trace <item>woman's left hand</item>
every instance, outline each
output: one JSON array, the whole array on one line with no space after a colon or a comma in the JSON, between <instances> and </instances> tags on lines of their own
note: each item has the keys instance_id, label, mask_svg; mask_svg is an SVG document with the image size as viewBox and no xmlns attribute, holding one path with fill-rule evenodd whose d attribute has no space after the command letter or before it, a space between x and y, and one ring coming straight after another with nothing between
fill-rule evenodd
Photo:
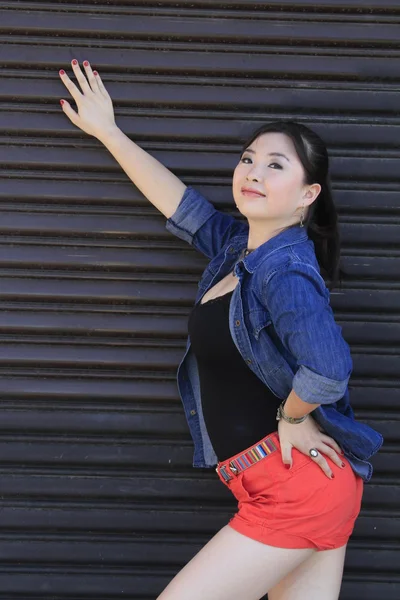
<instances>
[{"instance_id":1,"label":"woman's left hand","mask_svg":"<svg viewBox=\"0 0 400 600\"><path fill-rule=\"evenodd\" d=\"M292 448L294 447L305 455L310 456L309 451L313 448L318 449L318 457L310 457L323 471L329 478L333 477L332 471L323 454L329 457L335 464L342 469L345 465L338 454L343 454L340 448L334 439L322 432L313 418L310 414L306 420L299 424L291 424L281 419L278 423L278 429L283 463L291 467L293 462L292 455Z\"/></svg>"}]
</instances>

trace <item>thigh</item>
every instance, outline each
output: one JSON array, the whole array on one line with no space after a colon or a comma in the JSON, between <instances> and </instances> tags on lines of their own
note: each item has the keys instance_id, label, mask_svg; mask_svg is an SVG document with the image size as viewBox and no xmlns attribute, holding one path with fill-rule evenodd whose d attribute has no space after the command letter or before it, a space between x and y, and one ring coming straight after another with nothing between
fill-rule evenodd
<instances>
[{"instance_id":1,"label":"thigh","mask_svg":"<svg viewBox=\"0 0 400 600\"><path fill-rule=\"evenodd\" d=\"M174 578L156 600L204 600L205 598L215 600L258 600L291 571L316 552L312 549L285 549L269 546L241 534L227 525L220 530L189 562Z\"/></svg>"},{"instance_id":2,"label":"thigh","mask_svg":"<svg viewBox=\"0 0 400 600\"><path fill-rule=\"evenodd\" d=\"M344 545L343 547L331 550L316 552L285 577L273 588L268 592L268 600L322 600L338 600L341 586L346 548Z\"/></svg>"}]
</instances>

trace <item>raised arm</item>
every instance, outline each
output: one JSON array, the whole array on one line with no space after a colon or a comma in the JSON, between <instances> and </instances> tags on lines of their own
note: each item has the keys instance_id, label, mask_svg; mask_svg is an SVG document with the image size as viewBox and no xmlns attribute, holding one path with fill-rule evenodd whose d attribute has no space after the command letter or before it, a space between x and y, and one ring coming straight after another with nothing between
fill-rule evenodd
<instances>
[{"instance_id":1,"label":"raised arm","mask_svg":"<svg viewBox=\"0 0 400 600\"><path fill-rule=\"evenodd\" d=\"M214 257L229 240L236 235L245 231L245 225L240 221L215 209L212 204L196 190L186 185L168 169L127 137L116 125L112 101L97 71L93 71L88 61L83 61L86 77L81 70L78 61L73 60L71 64L81 90L75 85L64 71L60 70L60 77L77 104L78 112L74 110L66 100L60 100L64 111L73 124L102 142L114 157L135 185L143 194L167 219L166 228L175 235L188 242L209 258Z\"/></svg>"},{"instance_id":2,"label":"raised arm","mask_svg":"<svg viewBox=\"0 0 400 600\"><path fill-rule=\"evenodd\" d=\"M78 112L74 111L67 101L61 100L62 108L73 124L99 140L111 153L134 184L157 209L168 218L174 214L187 186L167 168L126 136L116 125L112 101L97 71L93 71L89 63L85 60L84 65L86 78L77 62L72 61L72 68L82 90L76 86L64 71L60 71L60 77L77 104Z\"/></svg>"},{"instance_id":3,"label":"raised arm","mask_svg":"<svg viewBox=\"0 0 400 600\"><path fill-rule=\"evenodd\" d=\"M100 140L114 157L134 184L157 209L168 218L174 214L187 186L167 168L161 163L131 140L116 126L115 129L108 132Z\"/></svg>"}]
</instances>

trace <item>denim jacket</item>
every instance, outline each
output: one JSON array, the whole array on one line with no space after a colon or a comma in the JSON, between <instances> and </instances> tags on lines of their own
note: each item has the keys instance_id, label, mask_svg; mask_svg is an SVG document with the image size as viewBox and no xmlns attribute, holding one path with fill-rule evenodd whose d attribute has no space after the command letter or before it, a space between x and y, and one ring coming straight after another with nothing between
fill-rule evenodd
<instances>
[{"instance_id":1,"label":"denim jacket","mask_svg":"<svg viewBox=\"0 0 400 600\"><path fill-rule=\"evenodd\" d=\"M195 303L199 302L205 293L233 269L238 281L230 302L229 325L234 343L247 365L275 395L282 399L287 398L292 389L305 402L321 404L311 413L315 420L342 448L354 471L367 482L372 476L372 465L367 461L382 446L382 435L363 423L356 421L349 400L348 382L353 368L349 347L342 335L341 328L336 322L329 302L330 294L321 275L312 240L308 239L307 230L297 225L289 227L255 249L247 257L240 259L241 251L248 246L248 223L220 212L192 186L187 186L176 212L166 221L166 229L198 250L210 260L200 279ZM214 467L218 461L205 425L201 404L198 367L188 336L186 350L177 372L177 384L194 445L193 467Z\"/></svg>"}]
</instances>

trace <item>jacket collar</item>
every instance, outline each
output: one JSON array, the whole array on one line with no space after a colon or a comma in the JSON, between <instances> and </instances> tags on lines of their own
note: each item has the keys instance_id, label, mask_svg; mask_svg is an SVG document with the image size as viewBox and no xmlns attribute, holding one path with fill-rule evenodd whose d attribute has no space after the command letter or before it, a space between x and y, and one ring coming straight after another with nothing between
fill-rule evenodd
<instances>
[{"instance_id":1,"label":"jacket collar","mask_svg":"<svg viewBox=\"0 0 400 600\"><path fill-rule=\"evenodd\" d=\"M248 272L253 273L264 260L274 252L287 246L306 241L308 238L308 234L306 228L302 228L298 225L294 225L289 227L262 244L254 250L246 257L238 260L243 260L243 264ZM242 235L237 237L235 247L238 252L243 252L247 246L248 240L248 235Z\"/></svg>"}]
</instances>

